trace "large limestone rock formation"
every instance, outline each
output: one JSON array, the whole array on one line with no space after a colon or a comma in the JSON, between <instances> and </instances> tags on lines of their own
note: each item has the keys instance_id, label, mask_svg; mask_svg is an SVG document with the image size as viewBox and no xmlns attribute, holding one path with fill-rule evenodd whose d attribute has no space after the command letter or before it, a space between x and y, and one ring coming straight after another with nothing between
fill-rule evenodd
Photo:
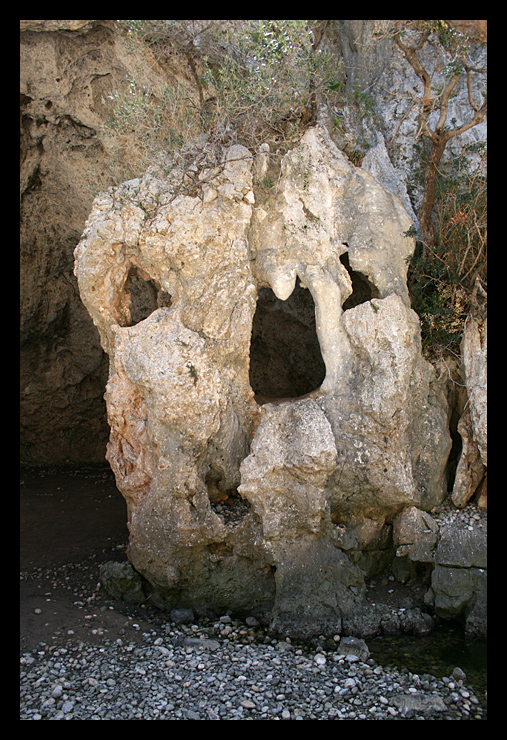
<instances>
[{"instance_id":1,"label":"large limestone rock formation","mask_svg":"<svg viewBox=\"0 0 507 740\"><path fill-rule=\"evenodd\" d=\"M447 429L445 403L431 366L421 358L418 317L410 308L406 284L406 262L414 243L405 234L412 222L398 199L345 159L322 127L315 127L284 158L278 186L256 204L252 177L263 165L241 146L230 146L220 167L201 166L192 174L199 187L191 194L173 190L168 177L156 170L96 198L81 241L75 251L75 269L81 297L100 333L102 345L111 360L106 400L111 431L107 456L128 504L130 537L128 555L134 567L146 579L154 599L171 607L191 606L200 612L253 612L266 619L277 632L305 635L341 632L342 620L363 608L364 574L344 545L344 529L367 519L372 525L363 529L378 543L398 512L411 505L427 511L445 498L444 470L451 444ZM306 295L314 302L314 324L323 370L320 382L283 397L257 392L256 363L249 361L258 337L252 334L257 306L269 292L272 307L287 305L293 292ZM297 342L293 319L298 306L285 313L280 346Z\"/></svg>"}]
</instances>

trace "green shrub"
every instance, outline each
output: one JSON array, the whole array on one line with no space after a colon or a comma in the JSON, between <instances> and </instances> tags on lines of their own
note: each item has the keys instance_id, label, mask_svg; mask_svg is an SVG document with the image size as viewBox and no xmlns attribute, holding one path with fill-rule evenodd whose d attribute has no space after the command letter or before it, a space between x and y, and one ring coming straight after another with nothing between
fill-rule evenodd
<instances>
[{"instance_id":1,"label":"green shrub","mask_svg":"<svg viewBox=\"0 0 507 740\"><path fill-rule=\"evenodd\" d=\"M209 92L216 100L217 122L235 131L241 142L253 148L271 134L297 140L307 124L315 120L317 105L322 96L336 97L340 72L336 58L317 44L315 31L308 20L261 20L245 22L237 28L220 31L217 35L217 46L226 50L219 64L212 64L207 57L204 80Z\"/></svg>"},{"instance_id":2,"label":"green shrub","mask_svg":"<svg viewBox=\"0 0 507 740\"><path fill-rule=\"evenodd\" d=\"M204 134L209 144L219 147L224 144L241 143L254 150L266 139L295 143L309 124L315 121L318 102L324 97L335 99L341 89L339 65L334 57L319 46L322 35L313 25L323 22L302 20L218 21L175 21L119 20L126 33L126 44L136 45L139 50L149 46L156 58L178 57L187 67L186 82L182 81L155 89L143 83L141 72L127 78L124 87L110 94L111 116L102 128L102 138L111 155L111 167L117 182L141 175L156 159L160 151L174 155Z\"/></svg>"},{"instance_id":3,"label":"green shrub","mask_svg":"<svg viewBox=\"0 0 507 740\"><path fill-rule=\"evenodd\" d=\"M477 166L471 170L466 156L461 156L451 165L447 176L441 176L438 182L435 216L437 239L435 247L427 247L425 257L422 250L417 250L409 262L408 283L413 309L420 315L423 347L428 356L433 357L447 350L458 354L463 331L463 326L470 307L470 300L477 275L485 285L487 281L487 182L485 173L486 155L485 149ZM476 149L482 150L482 145L477 145ZM471 153L469 148L464 154Z\"/></svg>"},{"instance_id":4,"label":"green shrub","mask_svg":"<svg viewBox=\"0 0 507 740\"><path fill-rule=\"evenodd\" d=\"M110 94L109 99L112 110L111 116L102 127L101 137L110 155L110 164L113 176L117 183L142 175L147 168L156 161L161 151L170 153L179 149L187 142L203 132L198 108L190 97L188 87L181 84L165 85L158 90L140 82L140 74L126 77L126 86Z\"/></svg>"}]
</instances>

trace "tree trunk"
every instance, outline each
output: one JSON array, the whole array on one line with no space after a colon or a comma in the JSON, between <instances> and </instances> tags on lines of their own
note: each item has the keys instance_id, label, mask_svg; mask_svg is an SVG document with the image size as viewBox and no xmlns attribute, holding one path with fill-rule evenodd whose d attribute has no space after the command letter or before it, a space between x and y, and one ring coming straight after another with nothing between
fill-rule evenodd
<instances>
[{"instance_id":1,"label":"tree trunk","mask_svg":"<svg viewBox=\"0 0 507 740\"><path fill-rule=\"evenodd\" d=\"M436 140L432 140L432 149L426 166L424 196L418 213L418 217L421 237L423 242L423 257L427 255L428 247L432 248L435 244L435 232L431 216L436 198L436 194L438 174L438 166L442 157L447 142L447 138L441 137Z\"/></svg>"}]
</instances>

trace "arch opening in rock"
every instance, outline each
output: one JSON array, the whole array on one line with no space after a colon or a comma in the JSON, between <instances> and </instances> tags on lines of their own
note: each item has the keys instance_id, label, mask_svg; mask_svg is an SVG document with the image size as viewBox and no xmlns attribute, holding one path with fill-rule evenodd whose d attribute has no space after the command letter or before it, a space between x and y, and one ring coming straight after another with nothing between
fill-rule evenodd
<instances>
[{"instance_id":1,"label":"arch opening in rock","mask_svg":"<svg viewBox=\"0 0 507 740\"><path fill-rule=\"evenodd\" d=\"M375 298L381 298L380 293L374 284L362 273L351 268L349 258L348 251L340 256L340 260L348 272L351 279L353 292L345 301L342 306L344 311L366 302L370 301Z\"/></svg>"},{"instance_id":2,"label":"arch opening in rock","mask_svg":"<svg viewBox=\"0 0 507 740\"><path fill-rule=\"evenodd\" d=\"M320 387L326 375L326 368L322 355L316 330L315 307L313 297L308 289L302 287L298 277L293 293L284 301L277 298L271 288L264 287L259 290L255 314L253 319L250 352L250 384L254 392L256 401L261 404L271 400L301 397Z\"/></svg>"},{"instance_id":3,"label":"arch opening in rock","mask_svg":"<svg viewBox=\"0 0 507 740\"><path fill-rule=\"evenodd\" d=\"M167 292L163 291L157 281L144 276L143 272L133 265L130 269L124 285L123 317L125 326L133 326L149 317L157 308L170 306L172 302L172 298Z\"/></svg>"}]
</instances>

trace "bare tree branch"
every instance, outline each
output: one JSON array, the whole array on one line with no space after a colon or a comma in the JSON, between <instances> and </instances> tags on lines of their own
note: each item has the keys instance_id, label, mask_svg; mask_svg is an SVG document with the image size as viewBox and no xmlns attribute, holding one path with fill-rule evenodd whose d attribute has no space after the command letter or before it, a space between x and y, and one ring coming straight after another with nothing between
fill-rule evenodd
<instances>
[{"instance_id":1,"label":"bare tree branch","mask_svg":"<svg viewBox=\"0 0 507 740\"><path fill-rule=\"evenodd\" d=\"M405 28L404 21L396 21L394 28L393 38L411 67L423 84L423 92L418 102L419 106L418 120L419 124L418 136L422 134L432 142L432 148L426 165L425 184L423 199L418 215L424 250L426 254L429 245L433 245L435 237L431 216L436 197L436 186L438 175L438 167L447 142L480 123L486 118L487 110L486 101L480 108L473 99L472 92L471 72L476 70L465 62L463 46L458 49L454 62L460 65L446 81L443 90L436 96L431 97L431 76L419 59L417 52L421 51L431 34L431 28L423 30L412 44L402 42L402 33ZM465 69L468 101L475 114L472 118L457 128L445 130L451 96L455 89L461 76L461 68ZM429 120L431 115L438 107L439 111L438 121L434 129L430 128Z\"/></svg>"}]
</instances>

